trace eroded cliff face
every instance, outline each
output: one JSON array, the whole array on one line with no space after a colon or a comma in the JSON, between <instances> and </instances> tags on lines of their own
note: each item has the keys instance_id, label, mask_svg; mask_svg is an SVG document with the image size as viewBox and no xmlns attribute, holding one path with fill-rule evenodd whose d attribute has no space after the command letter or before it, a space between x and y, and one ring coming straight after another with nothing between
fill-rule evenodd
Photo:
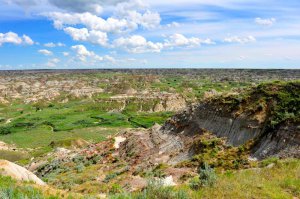
<instances>
[{"instance_id":1,"label":"eroded cliff face","mask_svg":"<svg viewBox=\"0 0 300 199\"><path fill-rule=\"evenodd\" d=\"M275 131L271 132L267 132L259 137L257 137L257 141L255 146L253 147L252 152L254 157L257 157L261 159L264 158L271 156L277 156L283 158L293 157L296 158L300 158L300 123L287 123L282 125Z\"/></svg>"},{"instance_id":2,"label":"eroded cliff face","mask_svg":"<svg viewBox=\"0 0 300 199\"><path fill-rule=\"evenodd\" d=\"M200 135L208 131L220 138L225 138L228 145L236 147L243 146L250 142L252 143L250 150L251 156L260 159L272 156L276 156L281 158L292 157L300 158L300 137L299 104L300 84L296 82L282 84L278 83L263 85L259 87L250 89L249 92L236 95L220 96L216 98L207 100L197 105L191 106L175 115L167 121L162 127L149 130L141 136L137 135L134 139L131 138L135 133L128 136L128 141L123 144L134 142L130 144L138 154L138 148L144 149L147 148L152 157L159 156L167 163L175 164L181 161L189 159L195 155L191 149L194 140ZM147 147L135 145L134 143L140 141L148 146Z\"/></svg>"},{"instance_id":3,"label":"eroded cliff face","mask_svg":"<svg viewBox=\"0 0 300 199\"><path fill-rule=\"evenodd\" d=\"M264 127L264 123L260 124L259 122L254 120L247 117L247 115L242 114L236 117L235 117L225 109L214 107L209 104L202 104L189 108L183 112L176 115L169 120L164 125L161 130L165 133L177 134L178 133L186 135L194 135L198 133L203 129L207 130L213 133L219 137L226 137L229 144L234 146L238 146L244 144L248 141L258 136L262 133Z\"/></svg>"}]
</instances>

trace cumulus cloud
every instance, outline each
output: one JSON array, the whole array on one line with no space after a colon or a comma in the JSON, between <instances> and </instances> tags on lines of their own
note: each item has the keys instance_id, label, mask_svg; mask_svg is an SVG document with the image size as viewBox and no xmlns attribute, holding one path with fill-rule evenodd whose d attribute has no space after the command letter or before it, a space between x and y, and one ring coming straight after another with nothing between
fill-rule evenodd
<instances>
[{"instance_id":1,"label":"cumulus cloud","mask_svg":"<svg viewBox=\"0 0 300 199\"><path fill-rule=\"evenodd\" d=\"M76 41L84 41L103 46L106 46L107 44L108 38L106 33L99 31L93 30L89 31L88 29L84 28L79 29L71 27L69 27L64 29L64 31L68 34Z\"/></svg>"},{"instance_id":2,"label":"cumulus cloud","mask_svg":"<svg viewBox=\"0 0 300 199\"><path fill-rule=\"evenodd\" d=\"M55 28L59 29L72 28L77 28L78 25L82 26L90 31L100 31L104 33L118 33L131 32L138 29L140 27L146 29L152 29L156 28L160 26L161 18L159 13L150 11L149 9L144 9L143 3L139 0L129 1L130 2L119 3L115 9L114 15L105 19L101 17L96 14L89 12L79 13L51 12L43 13L43 15L47 17L53 21ZM70 31L76 31L74 30L69 29L67 33ZM66 4L65 0L64 2L60 4ZM90 4L88 3L85 1L86 4ZM80 30L83 31L83 29Z\"/></svg>"},{"instance_id":3,"label":"cumulus cloud","mask_svg":"<svg viewBox=\"0 0 300 199\"><path fill-rule=\"evenodd\" d=\"M251 36L244 37L240 37L236 36L228 37L224 39L224 42L231 43L239 43L243 44L247 43L256 42L256 38L255 37L250 35Z\"/></svg>"},{"instance_id":4,"label":"cumulus cloud","mask_svg":"<svg viewBox=\"0 0 300 199\"><path fill-rule=\"evenodd\" d=\"M148 29L152 29L156 28L160 26L161 18L159 13L150 11L147 4L140 0L131 0L131 1L120 3L117 6L115 13L115 15L121 18L125 18L126 20L141 26L144 28Z\"/></svg>"},{"instance_id":5,"label":"cumulus cloud","mask_svg":"<svg viewBox=\"0 0 300 199\"><path fill-rule=\"evenodd\" d=\"M68 52L63 52L63 54L62 52L63 56L67 57L68 56L71 54Z\"/></svg>"},{"instance_id":6,"label":"cumulus cloud","mask_svg":"<svg viewBox=\"0 0 300 199\"><path fill-rule=\"evenodd\" d=\"M42 49L38 51L39 53L45 55L45 56L49 56L53 55L53 52L45 49Z\"/></svg>"},{"instance_id":7,"label":"cumulus cloud","mask_svg":"<svg viewBox=\"0 0 300 199\"><path fill-rule=\"evenodd\" d=\"M216 44L210 39L204 39L204 40L196 37L192 37L188 38L181 34L174 34L170 36L163 42L154 42L148 41L142 36L138 35L134 35L130 37L124 38L126 37L122 37L115 40L114 41L112 46L116 48L120 48L126 50L127 52L134 53L158 52L161 52L161 50L170 48L179 47L188 47L186 48L198 47L202 44L206 44L209 45Z\"/></svg>"},{"instance_id":8,"label":"cumulus cloud","mask_svg":"<svg viewBox=\"0 0 300 199\"><path fill-rule=\"evenodd\" d=\"M71 47L72 50L75 51L76 55L76 57L79 61L93 65L94 65L99 62L107 62L114 63L116 60L112 57L108 55L106 55L103 57L98 55L94 52L93 51L89 51L84 45L76 45Z\"/></svg>"},{"instance_id":9,"label":"cumulus cloud","mask_svg":"<svg viewBox=\"0 0 300 199\"><path fill-rule=\"evenodd\" d=\"M202 44L214 44L214 43L211 39L207 39L203 40L199 38L195 37L192 37L188 38L181 34L174 34L170 36L169 37L166 41L164 45L166 47L196 47L201 45Z\"/></svg>"},{"instance_id":10,"label":"cumulus cloud","mask_svg":"<svg viewBox=\"0 0 300 199\"><path fill-rule=\"evenodd\" d=\"M103 61L103 57L101 57L96 54L92 51L88 51L85 46L81 45L74 45L76 46L72 46L71 49L75 51L77 57L80 61L85 62L87 61L87 58L90 58L95 61L95 60L98 61Z\"/></svg>"},{"instance_id":11,"label":"cumulus cloud","mask_svg":"<svg viewBox=\"0 0 300 199\"><path fill-rule=\"evenodd\" d=\"M56 43L51 42L49 43L44 44L45 47L51 48L58 47L62 47L66 45L60 42Z\"/></svg>"},{"instance_id":12,"label":"cumulus cloud","mask_svg":"<svg viewBox=\"0 0 300 199\"><path fill-rule=\"evenodd\" d=\"M122 37L115 40L114 39L113 46L116 47L121 48L131 53L136 53L155 52L159 52L162 50L163 46L163 44L161 43L154 43L150 41L148 41L143 37L139 35L133 35L133 36L126 38Z\"/></svg>"},{"instance_id":13,"label":"cumulus cloud","mask_svg":"<svg viewBox=\"0 0 300 199\"><path fill-rule=\"evenodd\" d=\"M23 35L22 39L23 37L23 42L24 44L33 45L34 43L34 42L29 36L25 35Z\"/></svg>"},{"instance_id":14,"label":"cumulus cloud","mask_svg":"<svg viewBox=\"0 0 300 199\"><path fill-rule=\"evenodd\" d=\"M118 33L123 32L127 30L132 30L136 28L136 24L131 23L124 19L108 18L106 20L90 13L69 13L55 12L51 12L49 13L48 13L43 14L49 18L49 19L53 20L55 28L59 29L63 29L65 25L72 26L78 25L82 25L86 27L86 28L90 30L95 30L110 33Z\"/></svg>"},{"instance_id":15,"label":"cumulus cloud","mask_svg":"<svg viewBox=\"0 0 300 199\"><path fill-rule=\"evenodd\" d=\"M176 22L174 22L167 24L166 27L171 28L176 28L180 27L180 24Z\"/></svg>"},{"instance_id":16,"label":"cumulus cloud","mask_svg":"<svg viewBox=\"0 0 300 199\"><path fill-rule=\"evenodd\" d=\"M49 67L53 67L57 66L57 64L61 61L59 59L55 58L48 60L47 64L45 65Z\"/></svg>"},{"instance_id":17,"label":"cumulus cloud","mask_svg":"<svg viewBox=\"0 0 300 199\"><path fill-rule=\"evenodd\" d=\"M6 43L9 43L17 45L33 45L34 43L34 42L29 36L25 35L24 35L21 37L17 34L13 32L10 32L6 33L0 33L0 46L1 46Z\"/></svg>"},{"instance_id":18,"label":"cumulus cloud","mask_svg":"<svg viewBox=\"0 0 300 199\"><path fill-rule=\"evenodd\" d=\"M276 21L276 19L274 18L268 18L264 19L260 18L256 18L255 21L256 24L264 26L272 26Z\"/></svg>"}]
</instances>

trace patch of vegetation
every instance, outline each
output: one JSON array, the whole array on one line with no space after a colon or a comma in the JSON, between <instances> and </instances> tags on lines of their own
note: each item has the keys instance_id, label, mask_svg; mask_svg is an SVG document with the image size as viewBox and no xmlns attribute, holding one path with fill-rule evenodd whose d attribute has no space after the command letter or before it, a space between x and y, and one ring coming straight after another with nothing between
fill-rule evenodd
<instances>
[{"instance_id":1,"label":"patch of vegetation","mask_svg":"<svg viewBox=\"0 0 300 199\"><path fill-rule=\"evenodd\" d=\"M208 132L206 132L197 138L194 142L192 147L195 154L191 160L182 162L177 165L179 167L196 167L194 168L204 167L207 163L209 167L215 168L218 170L224 170L237 169L248 168L252 167L254 163L251 163L248 159L250 151L249 150L252 143L251 141L247 143L243 146L238 147L234 147L227 145L225 140L221 138L217 138L217 137Z\"/></svg>"},{"instance_id":2,"label":"patch of vegetation","mask_svg":"<svg viewBox=\"0 0 300 199\"><path fill-rule=\"evenodd\" d=\"M237 113L247 113L255 118L260 114L264 114L266 118L267 125L267 129L271 130L277 128L281 124L291 122L300 122L300 81L292 81L288 82L276 81L274 82L262 83L256 87L248 89L248 91L238 95L230 95L225 97L223 96L219 97L214 103L220 103L226 107L228 107L231 112L234 111Z\"/></svg>"},{"instance_id":3,"label":"patch of vegetation","mask_svg":"<svg viewBox=\"0 0 300 199\"><path fill-rule=\"evenodd\" d=\"M215 170L212 168L206 163L205 162L204 166L199 168L199 176L198 176L194 178L190 181L190 187L195 190L197 190L203 187L209 186L210 187L214 186L217 180L217 176Z\"/></svg>"},{"instance_id":4,"label":"patch of vegetation","mask_svg":"<svg viewBox=\"0 0 300 199\"><path fill-rule=\"evenodd\" d=\"M3 199L22 199L26 198L43 199L57 199L62 198L58 195L52 195L44 193L40 190L29 184L19 184L15 181L8 177L4 177L0 175L0 198Z\"/></svg>"},{"instance_id":5,"label":"patch of vegetation","mask_svg":"<svg viewBox=\"0 0 300 199\"><path fill-rule=\"evenodd\" d=\"M12 133L11 128L7 127L0 127L0 135L7 135Z\"/></svg>"},{"instance_id":6,"label":"patch of vegetation","mask_svg":"<svg viewBox=\"0 0 300 199\"><path fill-rule=\"evenodd\" d=\"M265 199L270 198L278 198L287 199L297 197L299 197L300 191L300 177L300 160L285 160L271 168L256 169L252 170L233 171L229 174L227 173L219 174L215 186L211 187L206 187L199 190L191 192L191 198L249 198L247 197L256 198L261 198Z\"/></svg>"},{"instance_id":7,"label":"patch of vegetation","mask_svg":"<svg viewBox=\"0 0 300 199\"><path fill-rule=\"evenodd\" d=\"M0 159L8 160L9 161L14 162L27 159L28 157L29 159L29 154L22 152L16 151L0 150Z\"/></svg>"},{"instance_id":8,"label":"patch of vegetation","mask_svg":"<svg viewBox=\"0 0 300 199\"><path fill-rule=\"evenodd\" d=\"M129 193L124 193L110 196L110 199L119 199L123 198L127 199L188 199L190 198L188 194L185 190L176 190L175 188L171 187L164 187L160 181L153 180L149 180L147 187L141 192L139 193L127 194Z\"/></svg>"}]
</instances>

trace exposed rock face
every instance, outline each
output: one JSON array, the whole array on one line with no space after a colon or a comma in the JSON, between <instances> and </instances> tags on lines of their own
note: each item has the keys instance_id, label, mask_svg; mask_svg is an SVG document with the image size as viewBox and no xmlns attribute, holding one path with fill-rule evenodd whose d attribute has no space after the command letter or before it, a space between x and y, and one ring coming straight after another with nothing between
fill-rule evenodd
<instances>
[{"instance_id":1,"label":"exposed rock face","mask_svg":"<svg viewBox=\"0 0 300 199\"><path fill-rule=\"evenodd\" d=\"M176 115L166 122L164 126L160 130L165 134L170 134L174 135L179 134L188 136L192 136L198 133L204 128L219 137L225 137L230 145L237 146L244 144L250 140L257 141L252 151L253 157L260 158L259 159L271 156L286 157L293 157L300 158L300 137L299 124L286 124L279 126L281 127L270 132L266 131L266 122L262 123L244 114L235 117L233 113L228 112L228 110L214 107L209 104L200 104L200 105L192 107Z\"/></svg>"},{"instance_id":2,"label":"exposed rock face","mask_svg":"<svg viewBox=\"0 0 300 199\"><path fill-rule=\"evenodd\" d=\"M13 163L5 160L0 160L0 174L5 176L9 176L14 179L22 181L31 181L39 185L41 185L43 186L47 184L44 182L35 175L29 171L24 168Z\"/></svg>"},{"instance_id":3,"label":"exposed rock face","mask_svg":"<svg viewBox=\"0 0 300 199\"><path fill-rule=\"evenodd\" d=\"M243 144L252 139L260 135L264 125L260 125L257 121L249 119L246 115L241 115L237 117L233 117L230 113L225 110L215 108L208 104L201 104L196 106L188 108L188 109L170 119L161 129L166 133L180 133L191 136L201 132L201 129L205 129L215 134L219 137L226 137L229 144L236 146Z\"/></svg>"},{"instance_id":4,"label":"exposed rock face","mask_svg":"<svg viewBox=\"0 0 300 199\"><path fill-rule=\"evenodd\" d=\"M112 109L108 108L108 111L123 111L128 106L135 105L133 106L138 107L138 112L166 112L164 111L172 112L176 112L186 108L187 104L185 98L178 94L166 93L162 93L158 92L160 93L142 94L138 94L126 95L128 94L115 95L111 97L108 99L98 99L97 102L100 103L110 104L112 105L107 107L113 107Z\"/></svg>"},{"instance_id":5,"label":"exposed rock face","mask_svg":"<svg viewBox=\"0 0 300 199\"><path fill-rule=\"evenodd\" d=\"M119 151L122 158L128 159L128 161L135 161L135 164L149 163L150 165L154 165L160 163L176 164L182 161L190 159L194 154L192 148L192 144L195 138L204 132L208 131L221 138L226 138L228 145L240 146L245 144L252 139L254 143L251 149L252 157L260 159L272 156L276 156L281 158L290 157L300 158L300 135L299 128L300 124L295 123L291 124L282 124L279 128L271 130L266 130L266 121L262 122L249 115L246 113L236 114L236 112L231 112L228 107L216 106L213 103L207 102L198 105L192 106L174 116L170 119L161 127L157 125L151 129L142 131L140 130L130 132L125 135L127 138L125 142L121 143Z\"/></svg>"},{"instance_id":6,"label":"exposed rock face","mask_svg":"<svg viewBox=\"0 0 300 199\"><path fill-rule=\"evenodd\" d=\"M258 140L257 144L256 145L253 150L254 156L261 158L263 158L274 155L284 158L291 157L300 158L300 127L299 129L300 124L296 125L297 124L284 124L286 125L281 125L277 131L271 134L272 133L262 135Z\"/></svg>"}]
</instances>

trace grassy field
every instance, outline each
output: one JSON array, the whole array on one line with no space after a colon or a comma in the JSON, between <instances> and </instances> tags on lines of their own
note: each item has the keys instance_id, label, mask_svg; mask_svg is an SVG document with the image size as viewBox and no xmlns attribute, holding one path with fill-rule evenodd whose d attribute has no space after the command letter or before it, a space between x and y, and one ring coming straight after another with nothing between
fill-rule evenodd
<instances>
[{"instance_id":1,"label":"grassy field","mask_svg":"<svg viewBox=\"0 0 300 199\"><path fill-rule=\"evenodd\" d=\"M152 126L156 123L162 124L173 113L145 113L117 112L105 112L98 108L98 104L91 102L72 102L65 104L59 104L55 105L51 104L47 106L37 108L37 105L14 105L0 109L0 114L2 121L0 125L0 140L9 143L15 144L19 147L26 148L34 148L48 145L52 141L60 140L70 138L81 138L93 142L98 142L103 140L109 135L117 132L121 128L147 128Z\"/></svg>"}]
</instances>

